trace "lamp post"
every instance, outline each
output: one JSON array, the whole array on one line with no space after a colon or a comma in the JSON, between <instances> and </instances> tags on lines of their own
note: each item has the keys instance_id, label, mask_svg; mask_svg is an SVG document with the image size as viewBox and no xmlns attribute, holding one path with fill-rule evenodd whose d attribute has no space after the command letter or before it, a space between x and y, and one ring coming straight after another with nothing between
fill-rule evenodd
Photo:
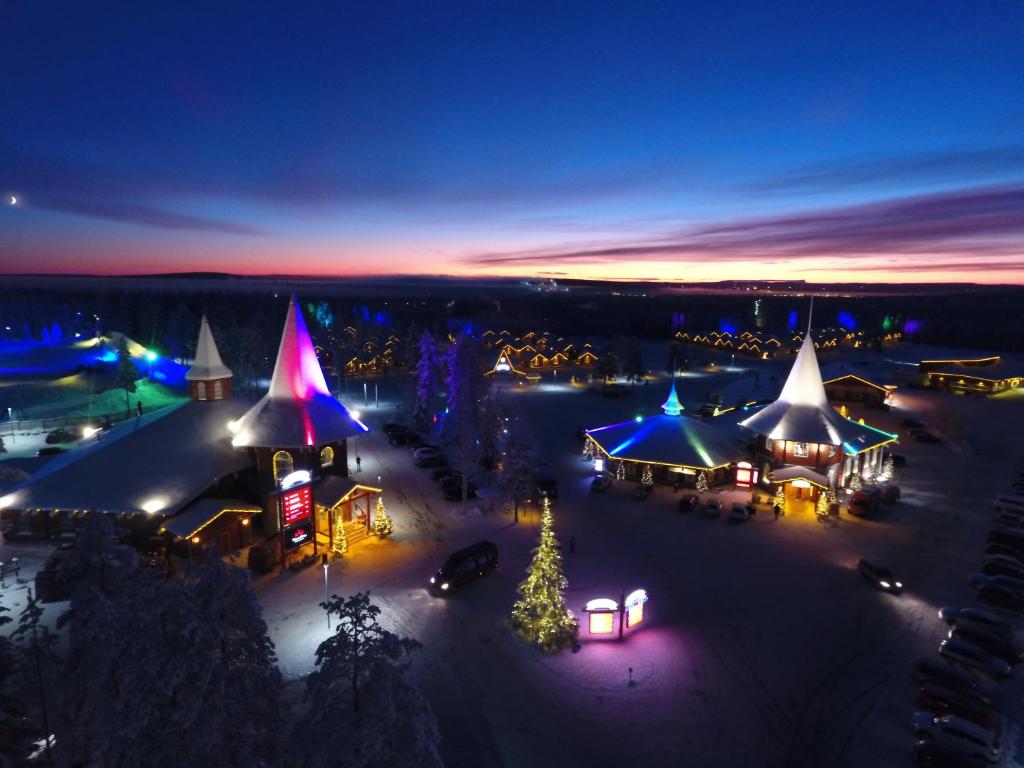
<instances>
[{"instance_id":1,"label":"lamp post","mask_svg":"<svg viewBox=\"0 0 1024 768\"><path fill-rule=\"evenodd\" d=\"M11 433L10 431L11 442L13 446L15 443L15 431L13 419L13 411L12 407L7 407L8 415L8 419L10 427Z\"/></svg>"},{"instance_id":2,"label":"lamp post","mask_svg":"<svg viewBox=\"0 0 1024 768\"><path fill-rule=\"evenodd\" d=\"M329 568L328 555L327 553L322 553L322 565L324 577L325 595L325 601L329 603L330 601L330 597L328 579L328 572ZM327 612L327 626L329 630L331 629L330 614L329 609Z\"/></svg>"}]
</instances>

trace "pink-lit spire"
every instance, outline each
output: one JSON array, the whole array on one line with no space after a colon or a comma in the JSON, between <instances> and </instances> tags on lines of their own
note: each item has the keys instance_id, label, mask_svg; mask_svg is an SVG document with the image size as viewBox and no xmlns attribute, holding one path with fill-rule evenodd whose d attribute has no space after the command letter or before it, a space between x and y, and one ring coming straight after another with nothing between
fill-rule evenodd
<instances>
[{"instance_id":1,"label":"pink-lit spire","mask_svg":"<svg viewBox=\"0 0 1024 768\"><path fill-rule=\"evenodd\" d=\"M279 399L293 398L308 402L315 393L330 395L329 391L302 313L294 294L290 301L269 391L270 397Z\"/></svg>"}]
</instances>

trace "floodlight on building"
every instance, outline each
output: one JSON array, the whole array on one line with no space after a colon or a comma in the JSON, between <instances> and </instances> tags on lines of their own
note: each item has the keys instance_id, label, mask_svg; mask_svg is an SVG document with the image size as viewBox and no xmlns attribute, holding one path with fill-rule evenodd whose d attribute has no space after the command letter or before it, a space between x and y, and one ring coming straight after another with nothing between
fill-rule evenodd
<instances>
[{"instance_id":1,"label":"floodlight on building","mask_svg":"<svg viewBox=\"0 0 1024 768\"><path fill-rule=\"evenodd\" d=\"M163 509L166 505L166 499L162 497L153 497L144 501L140 506L144 511L150 514L154 514Z\"/></svg>"}]
</instances>

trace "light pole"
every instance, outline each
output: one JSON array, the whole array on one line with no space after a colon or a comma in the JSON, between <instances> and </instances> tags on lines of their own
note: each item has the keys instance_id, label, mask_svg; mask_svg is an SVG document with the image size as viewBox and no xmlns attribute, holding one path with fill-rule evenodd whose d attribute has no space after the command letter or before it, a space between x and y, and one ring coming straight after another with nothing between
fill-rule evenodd
<instances>
[{"instance_id":1,"label":"light pole","mask_svg":"<svg viewBox=\"0 0 1024 768\"><path fill-rule=\"evenodd\" d=\"M15 431L13 419L13 411L12 407L7 407L8 415L8 419L11 431L10 435L12 445L16 444L15 443Z\"/></svg>"},{"instance_id":2,"label":"light pole","mask_svg":"<svg viewBox=\"0 0 1024 768\"><path fill-rule=\"evenodd\" d=\"M325 600L328 604L330 601L330 597L328 581L328 571L329 569L328 554L324 553L322 556L322 564L324 577L325 595ZM330 612L328 609L327 614L327 625L329 630L331 629Z\"/></svg>"}]
</instances>

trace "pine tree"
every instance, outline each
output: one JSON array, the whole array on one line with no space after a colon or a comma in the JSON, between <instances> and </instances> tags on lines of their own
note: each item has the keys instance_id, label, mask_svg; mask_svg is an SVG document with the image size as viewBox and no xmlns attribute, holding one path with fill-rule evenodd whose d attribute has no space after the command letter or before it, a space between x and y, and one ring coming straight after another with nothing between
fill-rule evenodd
<instances>
[{"instance_id":1,"label":"pine tree","mask_svg":"<svg viewBox=\"0 0 1024 768\"><path fill-rule=\"evenodd\" d=\"M544 496L541 520L541 528L538 546L533 551L533 559L527 571L527 579L517 587L521 598L514 604L510 619L511 626L523 639L536 644L548 653L570 647L575 641L579 626L571 611L565 606L564 591L568 584L563 574L561 554L553 528L553 518L549 499Z\"/></svg>"},{"instance_id":2,"label":"pine tree","mask_svg":"<svg viewBox=\"0 0 1024 768\"><path fill-rule=\"evenodd\" d=\"M53 702L54 677L60 660L56 650L58 637L42 622L43 607L29 588L26 595L26 604L19 617L18 628L10 635L18 649L18 667L23 676L23 689L27 694L26 698L39 714L48 762L52 763L53 731L51 727L51 709Z\"/></svg>"},{"instance_id":3,"label":"pine tree","mask_svg":"<svg viewBox=\"0 0 1024 768\"><path fill-rule=\"evenodd\" d=\"M339 512L334 515L331 550L334 555L341 556L347 552L348 547L347 536L345 530L343 517Z\"/></svg>"},{"instance_id":4,"label":"pine tree","mask_svg":"<svg viewBox=\"0 0 1024 768\"><path fill-rule=\"evenodd\" d=\"M858 472L853 472L849 477L847 483L849 489L856 492L862 489L863 485L861 478Z\"/></svg>"},{"instance_id":5,"label":"pine tree","mask_svg":"<svg viewBox=\"0 0 1024 768\"><path fill-rule=\"evenodd\" d=\"M626 466L624 461L618 460L616 463L615 472L615 476L617 480L625 480L626 474Z\"/></svg>"},{"instance_id":6,"label":"pine tree","mask_svg":"<svg viewBox=\"0 0 1024 768\"><path fill-rule=\"evenodd\" d=\"M136 392L136 381L138 377L138 371L129 354L126 337L121 336L118 349L116 367L116 380L115 387L125 389L126 411L126 417L130 415L130 409L129 394Z\"/></svg>"},{"instance_id":7,"label":"pine tree","mask_svg":"<svg viewBox=\"0 0 1024 768\"><path fill-rule=\"evenodd\" d=\"M830 509L827 494L823 492L819 494L816 506L816 510L819 515L827 515Z\"/></svg>"},{"instance_id":8,"label":"pine tree","mask_svg":"<svg viewBox=\"0 0 1024 768\"><path fill-rule=\"evenodd\" d=\"M654 485L654 482L652 468L650 464L645 464L643 468L640 481L641 485L649 487Z\"/></svg>"},{"instance_id":9,"label":"pine tree","mask_svg":"<svg viewBox=\"0 0 1024 768\"><path fill-rule=\"evenodd\" d=\"M502 489L512 498L515 520L518 521L519 508L520 502L530 497L532 492L536 488L535 475L534 440L533 434L523 415L513 415L503 420L504 426L500 445L501 459L499 470L499 478Z\"/></svg>"},{"instance_id":10,"label":"pine tree","mask_svg":"<svg viewBox=\"0 0 1024 768\"><path fill-rule=\"evenodd\" d=\"M587 436L584 441L583 454L584 458L589 461L594 459L595 452L593 442L589 436Z\"/></svg>"},{"instance_id":11,"label":"pine tree","mask_svg":"<svg viewBox=\"0 0 1024 768\"><path fill-rule=\"evenodd\" d=\"M778 484L774 497L773 505L779 507L780 513L785 514L787 505L786 497L783 486Z\"/></svg>"},{"instance_id":12,"label":"pine tree","mask_svg":"<svg viewBox=\"0 0 1024 768\"><path fill-rule=\"evenodd\" d=\"M383 500L382 495L377 498L373 530L374 534L382 538L385 538L391 535L393 530L392 522L386 510Z\"/></svg>"},{"instance_id":13,"label":"pine tree","mask_svg":"<svg viewBox=\"0 0 1024 768\"><path fill-rule=\"evenodd\" d=\"M481 454L481 403L485 394L485 386L490 381L483 376L475 341L469 335L461 334L450 348L448 357L447 396L448 415L445 424L446 429L455 433L456 465L462 475L462 500L467 499L469 478L476 468Z\"/></svg>"},{"instance_id":14,"label":"pine tree","mask_svg":"<svg viewBox=\"0 0 1024 768\"><path fill-rule=\"evenodd\" d=\"M415 378L416 382L413 412L413 423L415 428L423 433L431 427L432 412L438 392L439 378L439 362L437 348L433 335L428 331L424 331L419 340L418 349L418 358L415 369Z\"/></svg>"},{"instance_id":15,"label":"pine tree","mask_svg":"<svg viewBox=\"0 0 1024 768\"><path fill-rule=\"evenodd\" d=\"M883 482L890 481L894 475L894 462L891 456L887 456L883 462L879 476L879 480Z\"/></svg>"},{"instance_id":16,"label":"pine tree","mask_svg":"<svg viewBox=\"0 0 1024 768\"><path fill-rule=\"evenodd\" d=\"M696 488L697 493L701 494L706 493L709 489L709 485L706 472L702 469L697 476L695 489Z\"/></svg>"}]
</instances>

